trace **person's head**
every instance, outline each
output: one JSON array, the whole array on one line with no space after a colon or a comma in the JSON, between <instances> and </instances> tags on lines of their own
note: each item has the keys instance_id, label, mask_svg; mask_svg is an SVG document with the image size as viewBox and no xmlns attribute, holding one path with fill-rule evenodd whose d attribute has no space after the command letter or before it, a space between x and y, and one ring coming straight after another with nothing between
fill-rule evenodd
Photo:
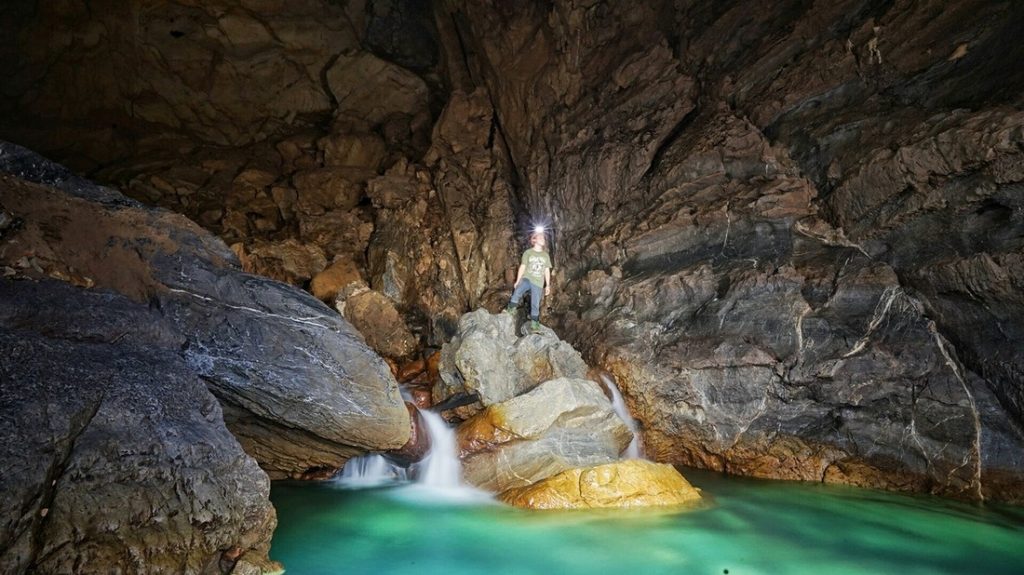
<instances>
[{"instance_id":1,"label":"person's head","mask_svg":"<svg viewBox=\"0 0 1024 575\"><path fill-rule=\"evenodd\" d=\"M532 247L544 248L546 244L546 238L544 232L533 232L530 237L530 243Z\"/></svg>"}]
</instances>

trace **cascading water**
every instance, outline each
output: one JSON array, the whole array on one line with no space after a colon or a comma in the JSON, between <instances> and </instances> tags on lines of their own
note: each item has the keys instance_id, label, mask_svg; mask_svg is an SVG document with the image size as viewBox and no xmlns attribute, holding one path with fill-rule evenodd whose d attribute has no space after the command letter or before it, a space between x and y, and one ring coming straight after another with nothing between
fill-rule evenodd
<instances>
[{"instance_id":1,"label":"cascading water","mask_svg":"<svg viewBox=\"0 0 1024 575\"><path fill-rule=\"evenodd\" d=\"M393 464L380 454L368 454L349 460L336 482L342 486L356 488L372 487L413 480L408 489L425 488L432 492L447 491L446 499L473 499L490 498L485 493L463 484L461 474L461 464L458 456L455 432L439 414L430 411L419 410L431 446L426 456L409 470Z\"/></svg>"},{"instance_id":2,"label":"cascading water","mask_svg":"<svg viewBox=\"0 0 1024 575\"><path fill-rule=\"evenodd\" d=\"M455 434L440 415L431 411L421 410L420 413L426 426L431 446L429 451L425 458L417 464L417 477L416 482L422 485L435 488L457 488L462 485L461 476L461 465L458 457Z\"/></svg>"},{"instance_id":3,"label":"cascading water","mask_svg":"<svg viewBox=\"0 0 1024 575\"><path fill-rule=\"evenodd\" d=\"M622 455L627 459L645 459L638 425L627 409L624 399L619 390L613 377L609 374L605 373L600 374L602 382L612 395L612 402L615 413L622 419L633 434L633 439Z\"/></svg>"}]
</instances>

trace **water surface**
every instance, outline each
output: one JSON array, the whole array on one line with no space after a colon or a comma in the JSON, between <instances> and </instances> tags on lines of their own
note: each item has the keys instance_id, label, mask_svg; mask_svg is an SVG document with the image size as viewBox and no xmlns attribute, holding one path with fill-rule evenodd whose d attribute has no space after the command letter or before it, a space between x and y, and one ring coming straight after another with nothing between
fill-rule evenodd
<instances>
[{"instance_id":1,"label":"water surface","mask_svg":"<svg viewBox=\"0 0 1024 575\"><path fill-rule=\"evenodd\" d=\"M453 501L420 486L347 490L330 483L275 483L271 495L279 520L270 556L284 563L289 575L373 574L518 575L623 573L629 575L665 574L712 575L866 574L1024 574L1024 508L975 505L922 496L908 496L846 487L729 478L686 469L683 473L713 501L705 508L684 513L612 512L534 512L514 509L470 496Z\"/></svg>"}]
</instances>

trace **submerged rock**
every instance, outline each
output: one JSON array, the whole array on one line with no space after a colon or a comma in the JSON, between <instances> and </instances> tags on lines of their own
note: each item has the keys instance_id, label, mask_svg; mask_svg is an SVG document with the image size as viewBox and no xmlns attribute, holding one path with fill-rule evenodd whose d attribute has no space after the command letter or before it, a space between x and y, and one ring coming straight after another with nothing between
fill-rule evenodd
<instances>
[{"instance_id":1,"label":"submerged rock","mask_svg":"<svg viewBox=\"0 0 1024 575\"><path fill-rule=\"evenodd\" d=\"M525 487L509 489L498 496L500 500L514 506L535 509L574 509L694 506L702 501L700 490L694 487L672 466L641 460L628 460L591 467L567 470Z\"/></svg>"}]
</instances>

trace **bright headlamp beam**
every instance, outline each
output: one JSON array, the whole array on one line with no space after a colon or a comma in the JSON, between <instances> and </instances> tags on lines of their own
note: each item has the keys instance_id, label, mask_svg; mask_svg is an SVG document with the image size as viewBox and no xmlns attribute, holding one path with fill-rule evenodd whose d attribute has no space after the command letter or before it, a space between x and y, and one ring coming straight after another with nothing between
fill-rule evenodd
<instances>
[{"instance_id":1,"label":"bright headlamp beam","mask_svg":"<svg viewBox=\"0 0 1024 575\"><path fill-rule=\"evenodd\" d=\"M544 233L545 231L545 227L541 225L538 225L534 227L534 233Z\"/></svg>"}]
</instances>

